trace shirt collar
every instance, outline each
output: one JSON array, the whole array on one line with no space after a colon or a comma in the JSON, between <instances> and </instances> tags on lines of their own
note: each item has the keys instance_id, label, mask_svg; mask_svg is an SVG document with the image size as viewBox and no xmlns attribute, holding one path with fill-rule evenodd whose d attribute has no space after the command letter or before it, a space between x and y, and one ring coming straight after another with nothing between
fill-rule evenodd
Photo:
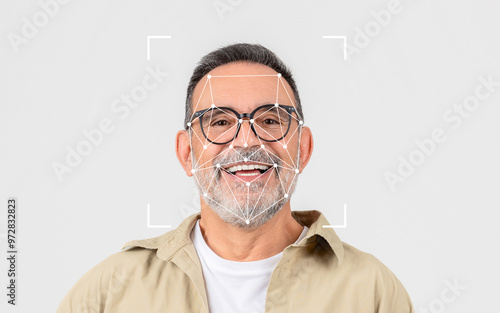
<instances>
[{"instance_id":1,"label":"shirt collar","mask_svg":"<svg viewBox=\"0 0 500 313\"><path fill-rule=\"evenodd\" d=\"M128 247L140 247L150 249L157 249L156 255L161 259L168 261L172 258L175 253L184 246L192 243L190 236L192 230L195 225L197 220L201 218L201 214L197 213L185 218L177 228L160 236L152 238L140 240L133 240L126 243L122 246L122 250ZM322 227L330 224L325 217L320 211L314 210L308 211L292 211L292 216L300 225L310 227L304 239L298 245L300 246L308 244L314 239L323 247L332 251L338 259L338 265L342 263L344 256L344 249L341 241L332 228L328 228Z\"/></svg>"},{"instance_id":2,"label":"shirt collar","mask_svg":"<svg viewBox=\"0 0 500 313\"><path fill-rule=\"evenodd\" d=\"M342 242L331 227L327 228L322 226L330 225L330 224L324 215L320 211L314 210L309 210L307 211L292 211L292 217L301 225L309 227L309 229L305 237L301 242L299 246L308 244L311 240L315 240L322 246L337 256L339 265L343 262L344 256L344 250Z\"/></svg>"}]
</instances>

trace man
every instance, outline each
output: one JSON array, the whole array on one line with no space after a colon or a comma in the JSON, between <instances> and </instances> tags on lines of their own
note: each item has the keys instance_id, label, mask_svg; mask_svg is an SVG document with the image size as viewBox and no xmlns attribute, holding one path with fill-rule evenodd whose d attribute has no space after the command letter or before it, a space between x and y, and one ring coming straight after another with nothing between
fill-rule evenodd
<instances>
[{"instance_id":1,"label":"man","mask_svg":"<svg viewBox=\"0 0 500 313\"><path fill-rule=\"evenodd\" d=\"M187 91L185 129L178 132L176 139L177 156L187 175L192 176L200 192L201 213L186 218L176 229L156 238L132 241L123 246L129 248L107 258L82 277L63 300L57 313L79 312L212 312L262 312L415 313L411 301L405 289L395 275L373 256L340 241L332 228L322 228L329 223L319 211L291 211L290 200L298 177L309 161L313 148L311 129L305 126L299 95L290 71L271 51L259 45L235 44L214 51L204 57L194 71Z\"/></svg>"}]
</instances>

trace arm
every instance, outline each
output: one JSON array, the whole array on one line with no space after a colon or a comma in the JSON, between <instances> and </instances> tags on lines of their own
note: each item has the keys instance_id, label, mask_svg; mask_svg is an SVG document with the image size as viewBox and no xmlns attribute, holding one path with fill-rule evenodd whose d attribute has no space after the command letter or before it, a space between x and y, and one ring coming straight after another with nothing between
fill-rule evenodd
<instances>
[{"instance_id":1,"label":"arm","mask_svg":"<svg viewBox=\"0 0 500 313\"><path fill-rule=\"evenodd\" d=\"M378 303L376 313L415 313L411 299L406 290L398 278L382 263L378 261L379 264L377 276L377 286L376 299Z\"/></svg>"}]
</instances>

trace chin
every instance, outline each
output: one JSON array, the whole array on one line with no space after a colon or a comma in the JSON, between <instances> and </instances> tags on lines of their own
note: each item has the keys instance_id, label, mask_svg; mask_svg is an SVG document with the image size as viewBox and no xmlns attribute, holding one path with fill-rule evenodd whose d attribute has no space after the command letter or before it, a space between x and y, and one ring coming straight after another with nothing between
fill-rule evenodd
<instances>
[{"instance_id":1,"label":"chin","mask_svg":"<svg viewBox=\"0 0 500 313\"><path fill-rule=\"evenodd\" d=\"M223 207L214 203L210 205L211 209L225 222L236 227L243 229L255 229L265 224L279 212L283 206L285 202L283 201L279 203L274 203L267 205L260 205L256 207L254 203L250 203L247 207L247 203L239 202L239 208L234 202L232 205ZM242 216L242 211L248 218L248 219Z\"/></svg>"}]
</instances>

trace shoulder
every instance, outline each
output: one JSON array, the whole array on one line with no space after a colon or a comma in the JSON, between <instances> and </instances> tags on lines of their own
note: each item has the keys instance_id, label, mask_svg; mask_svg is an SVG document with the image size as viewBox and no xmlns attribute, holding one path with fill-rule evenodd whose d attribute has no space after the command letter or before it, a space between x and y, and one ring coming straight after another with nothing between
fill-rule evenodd
<instances>
[{"instance_id":1,"label":"shoulder","mask_svg":"<svg viewBox=\"0 0 500 313\"><path fill-rule=\"evenodd\" d=\"M122 250L114 253L110 255L93 267L78 280L77 285L90 285L99 282L105 284L109 281L125 274L131 276L135 273L146 270L150 267L162 260L157 257L157 251L168 239L171 236L172 230L162 235L146 239L128 241L122 246Z\"/></svg>"},{"instance_id":2,"label":"shoulder","mask_svg":"<svg viewBox=\"0 0 500 313\"><path fill-rule=\"evenodd\" d=\"M158 248L172 237L174 233L176 231L175 229L168 232L158 236L150 238L145 239L133 240L129 241L122 245L122 249L128 248L131 247L137 247L149 249L158 249Z\"/></svg>"},{"instance_id":3,"label":"shoulder","mask_svg":"<svg viewBox=\"0 0 500 313\"><path fill-rule=\"evenodd\" d=\"M96 275L104 275L111 273L115 273L119 271L126 271L130 272L139 270L152 262L157 258L156 253L157 249L153 248L146 248L138 246L132 246L130 248L111 254L88 271Z\"/></svg>"},{"instance_id":4,"label":"shoulder","mask_svg":"<svg viewBox=\"0 0 500 313\"><path fill-rule=\"evenodd\" d=\"M373 254L360 250L349 244L342 242L344 250L344 261L342 265L356 270L356 272L368 275L379 280L397 279L395 275L377 258Z\"/></svg>"},{"instance_id":5,"label":"shoulder","mask_svg":"<svg viewBox=\"0 0 500 313\"><path fill-rule=\"evenodd\" d=\"M342 241L342 244L344 252L344 263L357 267L373 269L374 268L381 267L383 264L372 254L361 250L349 244Z\"/></svg>"},{"instance_id":6,"label":"shoulder","mask_svg":"<svg viewBox=\"0 0 500 313\"><path fill-rule=\"evenodd\" d=\"M80 278L72 289L79 288L94 288L99 289L100 286L106 286L109 282L122 276L129 275L142 269L146 264L150 263L156 256L156 250L137 247L134 247L130 249L117 252L107 257L89 270Z\"/></svg>"},{"instance_id":7,"label":"shoulder","mask_svg":"<svg viewBox=\"0 0 500 313\"><path fill-rule=\"evenodd\" d=\"M172 232L167 232L165 234L151 238L129 241L122 245L121 251L119 251L110 255L92 268L89 272L90 274L99 275L103 275L110 272L112 273L118 270L126 270L131 271L138 270L155 261L158 248L168 239Z\"/></svg>"},{"instance_id":8,"label":"shoulder","mask_svg":"<svg viewBox=\"0 0 500 313\"><path fill-rule=\"evenodd\" d=\"M128 241L122 246L122 250L109 256L93 267L80 278L72 287L63 299L56 313L85 312L99 311L102 306L108 305L112 302L109 298L110 294L117 300L127 292L137 293L144 289L145 283L155 287L160 280L165 281L168 277L174 280L179 277L180 273L174 263L169 261L172 254L176 252L190 240L189 235L191 229L201 214L197 213L188 217L175 229L156 237L145 239ZM91 305L98 310L90 310L86 307L81 307Z\"/></svg>"},{"instance_id":9,"label":"shoulder","mask_svg":"<svg viewBox=\"0 0 500 313\"><path fill-rule=\"evenodd\" d=\"M160 268L163 261L156 256L157 248L153 245L160 242L162 236L153 238L128 242L126 245L127 249L114 253L110 255L94 266L78 279L62 300L58 308L57 313L81 312L94 312L87 306L100 306L104 304L109 294L119 294L136 281L156 268Z\"/></svg>"}]
</instances>

